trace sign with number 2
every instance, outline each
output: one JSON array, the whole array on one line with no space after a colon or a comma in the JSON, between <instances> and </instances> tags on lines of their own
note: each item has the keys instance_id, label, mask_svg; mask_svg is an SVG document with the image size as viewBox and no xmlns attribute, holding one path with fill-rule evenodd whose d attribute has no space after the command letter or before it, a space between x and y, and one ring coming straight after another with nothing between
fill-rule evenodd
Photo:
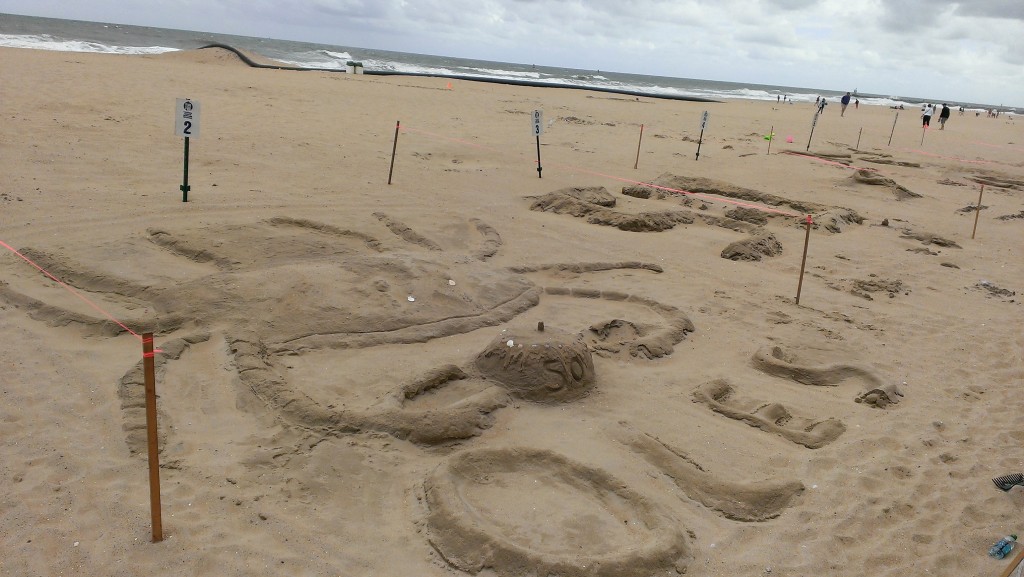
<instances>
[{"instance_id":1,"label":"sign with number 2","mask_svg":"<svg viewBox=\"0 0 1024 577\"><path fill-rule=\"evenodd\" d=\"M177 136L187 137L186 138L199 136L200 107L198 102L187 99L182 99L178 98L176 102L176 121L175 132Z\"/></svg>"}]
</instances>

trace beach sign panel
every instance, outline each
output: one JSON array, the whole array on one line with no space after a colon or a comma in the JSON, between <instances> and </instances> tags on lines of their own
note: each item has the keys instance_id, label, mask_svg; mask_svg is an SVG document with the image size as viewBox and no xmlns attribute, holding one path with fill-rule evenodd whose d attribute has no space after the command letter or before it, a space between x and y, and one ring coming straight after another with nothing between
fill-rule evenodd
<instances>
[{"instance_id":1,"label":"beach sign panel","mask_svg":"<svg viewBox=\"0 0 1024 577\"><path fill-rule=\"evenodd\" d=\"M176 103L176 118L175 131L176 135L187 138L199 136L200 107L199 102L188 99L177 98Z\"/></svg>"},{"instance_id":2,"label":"beach sign panel","mask_svg":"<svg viewBox=\"0 0 1024 577\"><path fill-rule=\"evenodd\" d=\"M534 110L532 117L533 127L532 134L539 137L543 132L543 114L541 110Z\"/></svg>"}]
</instances>

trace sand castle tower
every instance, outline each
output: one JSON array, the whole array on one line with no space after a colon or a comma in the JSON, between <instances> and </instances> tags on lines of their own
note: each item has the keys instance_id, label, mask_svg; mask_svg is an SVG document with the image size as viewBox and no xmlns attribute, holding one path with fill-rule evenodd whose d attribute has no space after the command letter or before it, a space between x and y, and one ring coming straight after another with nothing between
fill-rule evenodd
<instances>
[{"instance_id":1,"label":"sand castle tower","mask_svg":"<svg viewBox=\"0 0 1024 577\"><path fill-rule=\"evenodd\" d=\"M505 329L477 356L475 364L484 376L495 381L519 397L538 402L558 402L572 400L583 396L595 382L595 371L592 356L581 335L573 335L556 329L546 328L540 322L536 330Z\"/></svg>"}]
</instances>

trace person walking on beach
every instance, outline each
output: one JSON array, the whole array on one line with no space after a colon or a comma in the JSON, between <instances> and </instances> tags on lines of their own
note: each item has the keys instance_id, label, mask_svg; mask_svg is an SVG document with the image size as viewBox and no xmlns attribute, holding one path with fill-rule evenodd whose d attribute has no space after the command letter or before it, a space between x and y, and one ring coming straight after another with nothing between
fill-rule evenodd
<instances>
[{"instance_id":1,"label":"person walking on beach","mask_svg":"<svg viewBox=\"0 0 1024 577\"><path fill-rule=\"evenodd\" d=\"M850 102L851 98L851 93L847 92L841 99L841 117L845 116L845 111Z\"/></svg>"},{"instance_id":2,"label":"person walking on beach","mask_svg":"<svg viewBox=\"0 0 1024 577\"><path fill-rule=\"evenodd\" d=\"M944 103L941 110L939 119L940 125L940 130L944 130L944 126L947 120L949 119L951 110L948 106Z\"/></svg>"},{"instance_id":3,"label":"person walking on beach","mask_svg":"<svg viewBox=\"0 0 1024 577\"><path fill-rule=\"evenodd\" d=\"M922 117L923 121L923 127L930 127L930 120L934 112L934 108L929 102L923 109Z\"/></svg>"},{"instance_id":4,"label":"person walking on beach","mask_svg":"<svg viewBox=\"0 0 1024 577\"><path fill-rule=\"evenodd\" d=\"M822 114L827 103L826 99L822 97L818 102L818 114Z\"/></svg>"}]
</instances>

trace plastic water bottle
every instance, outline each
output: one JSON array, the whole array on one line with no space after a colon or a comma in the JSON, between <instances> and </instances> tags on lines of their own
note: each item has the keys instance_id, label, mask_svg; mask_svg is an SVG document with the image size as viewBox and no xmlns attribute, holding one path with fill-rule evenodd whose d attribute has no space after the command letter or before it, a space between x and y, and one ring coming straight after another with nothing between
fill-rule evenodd
<instances>
[{"instance_id":1,"label":"plastic water bottle","mask_svg":"<svg viewBox=\"0 0 1024 577\"><path fill-rule=\"evenodd\" d=\"M1002 559L1012 550L1018 535L1010 535L1001 539L990 548L989 555L997 559Z\"/></svg>"}]
</instances>

